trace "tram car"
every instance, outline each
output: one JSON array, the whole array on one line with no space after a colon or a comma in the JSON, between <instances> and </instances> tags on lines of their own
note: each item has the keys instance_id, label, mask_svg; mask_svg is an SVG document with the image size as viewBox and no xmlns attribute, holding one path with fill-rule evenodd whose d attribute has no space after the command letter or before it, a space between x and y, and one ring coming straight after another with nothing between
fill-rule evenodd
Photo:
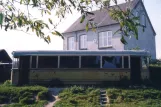
<instances>
[{"instance_id":1,"label":"tram car","mask_svg":"<svg viewBox=\"0 0 161 107\"><path fill-rule=\"evenodd\" d=\"M48 84L52 83L59 84L61 83L66 84L101 84L104 82L116 82L120 81L125 78L129 81L133 82L134 83L138 83L142 81L142 80L149 79L149 69L148 71L149 56L150 56L148 52L140 50L140 51L131 50L123 51L109 51L105 50L93 51L85 51L81 50L83 51L15 51L11 54L13 54L13 61L11 74L11 78L12 84L18 85L31 84Z\"/></svg>"}]
</instances>

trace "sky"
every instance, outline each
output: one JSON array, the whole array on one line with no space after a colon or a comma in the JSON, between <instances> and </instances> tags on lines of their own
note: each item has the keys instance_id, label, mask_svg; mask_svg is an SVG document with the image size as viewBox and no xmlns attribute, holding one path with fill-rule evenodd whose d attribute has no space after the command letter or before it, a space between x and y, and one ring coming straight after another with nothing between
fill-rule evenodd
<instances>
[{"instance_id":1,"label":"sky","mask_svg":"<svg viewBox=\"0 0 161 107\"><path fill-rule=\"evenodd\" d=\"M47 44L44 40L37 37L36 35L32 34L28 34L24 32L15 30L8 30L7 32L1 29L0 30L0 49L4 49L8 52L10 56L13 51L20 50L62 50L63 48L63 41L60 37L52 35L51 36L51 43L49 44ZM156 42L157 58L160 58L161 60L161 10L161 0L144 0L144 4L151 21L154 28L156 32ZM66 30L75 20L80 17L80 13L74 11L73 14L68 14L66 18L61 22L57 28L58 31L62 32ZM34 14L36 14L37 18L41 16L37 15L37 11L35 11ZM125 1L126 0L117 0L121 3ZM21 8L23 8L22 6ZM25 11L25 8L24 9ZM33 12L33 9L32 10Z\"/></svg>"}]
</instances>

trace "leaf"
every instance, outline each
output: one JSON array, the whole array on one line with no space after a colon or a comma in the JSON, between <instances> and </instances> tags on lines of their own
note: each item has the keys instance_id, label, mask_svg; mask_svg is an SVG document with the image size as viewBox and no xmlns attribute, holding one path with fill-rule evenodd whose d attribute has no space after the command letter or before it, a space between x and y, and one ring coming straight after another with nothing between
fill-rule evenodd
<instances>
[{"instance_id":1,"label":"leaf","mask_svg":"<svg viewBox=\"0 0 161 107\"><path fill-rule=\"evenodd\" d=\"M127 43L123 36L121 38L121 42L126 45Z\"/></svg>"},{"instance_id":2,"label":"leaf","mask_svg":"<svg viewBox=\"0 0 161 107\"><path fill-rule=\"evenodd\" d=\"M51 12L48 10L46 10L49 15L51 15Z\"/></svg>"},{"instance_id":3,"label":"leaf","mask_svg":"<svg viewBox=\"0 0 161 107\"><path fill-rule=\"evenodd\" d=\"M7 6L10 11L12 11L11 5L10 7L9 5Z\"/></svg>"},{"instance_id":4,"label":"leaf","mask_svg":"<svg viewBox=\"0 0 161 107\"><path fill-rule=\"evenodd\" d=\"M48 34L47 38L50 43L51 41L50 36Z\"/></svg>"},{"instance_id":5,"label":"leaf","mask_svg":"<svg viewBox=\"0 0 161 107\"><path fill-rule=\"evenodd\" d=\"M113 36L114 35L120 31L120 29L119 29L115 32L114 32Z\"/></svg>"},{"instance_id":6,"label":"leaf","mask_svg":"<svg viewBox=\"0 0 161 107\"><path fill-rule=\"evenodd\" d=\"M54 35L57 35L61 37L63 38L61 39L64 39L63 35L57 31L51 33Z\"/></svg>"},{"instance_id":7,"label":"leaf","mask_svg":"<svg viewBox=\"0 0 161 107\"><path fill-rule=\"evenodd\" d=\"M23 0L20 0L20 4L22 4Z\"/></svg>"},{"instance_id":8,"label":"leaf","mask_svg":"<svg viewBox=\"0 0 161 107\"><path fill-rule=\"evenodd\" d=\"M85 18L85 15L83 15L81 19L80 23L84 23L83 22Z\"/></svg>"},{"instance_id":9,"label":"leaf","mask_svg":"<svg viewBox=\"0 0 161 107\"><path fill-rule=\"evenodd\" d=\"M87 12L87 14L93 15L95 14L91 12Z\"/></svg>"},{"instance_id":10,"label":"leaf","mask_svg":"<svg viewBox=\"0 0 161 107\"><path fill-rule=\"evenodd\" d=\"M3 20L4 16L1 12L0 15L0 25L2 25L3 24Z\"/></svg>"},{"instance_id":11,"label":"leaf","mask_svg":"<svg viewBox=\"0 0 161 107\"><path fill-rule=\"evenodd\" d=\"M89 23L87 21L86 26L86 31L90 30L89 29Z\"/></svg>"},{"instance_id":12,"label":"leaf","mask_svg":"<svg viewBox=\"0 0 161 107\"><path fill-rule=\"evenodd\" d=\"M6 32L9 26L9 22L5 27L5 30Z\"/></svg>"},{"instance_id":13,"label":"leaf","mask_svg":"<svg viewBox=\"0 0 161 107\"><path fill-rule=\"evenodd\" d=\"M72 7L76 8L74 1L70 0L68 1L74 6Z\"/></svg>"},{"instance_id":14,"label":"leaf","mask_svg":"<svg viewBox=\"0 0 161 107\"><path fill-rule=\"evenodd\" d=\"M29 28L28 26L26 32L28 32Z\"/></svg>"},{"instance_id":15,"label":"leaf","mask_svg":"<svg viewBox=\"0 0 161 107\"><path fill-rule=\"evenodd\" d=\"M36 34L39 38L39 33L40 32L36 31Z\"/></svg>"},{"instance_id":16,"label":"leaf","mask_svg":"<svg viewBox=\"0 0 161 107\"><path fill-rule=\"evenodd\" d=\"M49 24L53 24L52 20L49 18L48 17L48 21L51 23Z\"/></svg>"}]
</instances>

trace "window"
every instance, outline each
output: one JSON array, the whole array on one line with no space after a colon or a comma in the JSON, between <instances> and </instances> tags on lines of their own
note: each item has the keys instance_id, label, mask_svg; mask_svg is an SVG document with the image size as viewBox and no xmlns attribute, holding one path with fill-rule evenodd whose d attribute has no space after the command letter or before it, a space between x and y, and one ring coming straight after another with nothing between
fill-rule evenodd
<instances>
[{"instance_id":1,"label":"window","mask_svg":"<svg viewBox=\"0 0 161 107\"><path fill-rule=\"evenodd\" d=\"M60 56L60 68L79 68L79 56Z\"/></svg>"},{"instance_id":2,"label":"window","mask_svg":"<svg viewBox=\"0 0 161 107\"><path fill-rule=\"evenodd\" d=\"M100 68L100 56L82 56L81 59L81 68Z\"/></svg>"},{"instance_id":3,"label":"window","mask_svg":"<svg viewBox=\"0 0 161 107\"><path fill-rule=\"evenodd\" d=\"M142 26L146 26L146 19L144 13L141 17L141 24Z\"/></svg>"},{"instance_id":4,"label":"window","mask_svg":"<svg viewBox=\"0 0 161 107\"><path fill-rule=\"evenodd\" d=\"M81 35L80 38L80 49L87 49L87 35Z\"/></svg>"},{"instance_id":5,"label":"window","mask_svg":"<svg viewBox=\"0 0 161 107\"><path fill-rule=\"evenodd\" d=\"M145 57L140 58L142 59L142 67L143 69L147 69L148 67L148 59L149 58Z\"/></svg>"},{"instance_id":6,"label":"window","mask_svg":"<svg viewBox=\"0 0 161 107\"><path fill-rule=\"evenodd\" d=\"M39 56L38 59L38 68L57 68L58 66L58 56Z\"/></svg>"},{"instance_id":7,"label":"window","mask_svg":"<svg viewBox=\"0 0 161 107\"><path fill-rule=\"evenodd\" d=\"M99 35L99 48L104 47L108 47L112 46L112 31L108 31L104 32L100 32Z\"/></svg>"},{"instance_id":8,"label":"window","mask_svg":"<svg viewBox=\"0 0 161 107\"><path fill-rule=\"evenodd\" d=\"M19 58L14 58L12 63L14 64L12 65L14 69L15 68L19 68Z\"/></svg>"},{"instance_id":9,"label":"window","mask_svg":"<svg viewBox=\"0 0 161 107\"><path fill-rule=\"evenodd\" d=\"M124 68L129 68L129 62L130 64L128 57L129 56L124 56Z\"/></svg>"},{"instance_id":10,"label":"window","mask_svg":"<svg viewBox=\"0 0 161 107\"><path fill-rule=\"evenodd\" d=\"M68 50L75 50L75 44L74 37L69 37L68 40Z\"/></svg>"},{"instance_id":11,"label":"window","mask_svg":"<svg viewBox=\"0 0 161 107\"><path fill-rule=\"evenodd\" d=\"M36 68L36 64L37 56L30 56L32 57L31 68Z\"/></svg>"},{"instance_id":12,"label":"window","mask_svg":"<svg viewBox=\"0 0 161 107\"><path fill-rule=\"evenodd\" d=\"M103 56L102 59L102 68L122 68L122 56Z\"/></svg>"},{"instance_id":13,"label":"window","mask_svg":"<svg viewBox=\"0 0 161 107\"><path fill-rule=\"evenodd\" d=\"M139 17L139 13L140 12L136 11L136 15L134 16Z\"/></svg>"}]
</instances>

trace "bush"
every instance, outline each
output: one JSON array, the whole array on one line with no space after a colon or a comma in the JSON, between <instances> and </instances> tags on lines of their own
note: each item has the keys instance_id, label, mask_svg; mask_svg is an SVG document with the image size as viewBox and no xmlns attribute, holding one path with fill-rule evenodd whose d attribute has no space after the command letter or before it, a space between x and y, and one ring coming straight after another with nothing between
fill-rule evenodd
<instances>
[{"instance_id":1,"label":"bush","mask_svg":"<svg viewBox=\"0 0 161 107\"><path fill-rule=\"evenodd\" d=\"M34 99L29 97L26 97L20 100L21 105L22 104L33 104L34 103Z\"/></svg>"},{"instance_id":2,"label":"bush","mask_svg":"<svg viewBox=\"0 0 161 107\"><path fill-rule=\"evenodd\" d=\"M48 91L42 91L38 93L38 99L41 100L45 100L49 99L49 95Z\"/></svg>"},{"instance_id":3,"label":"bush","mask_svg":"<svg viewBox=\"0 0 161 107\"><path fill-rule=\"evenodd\" d=\"M3 104L8 102L9 100L7 96L1 96L0 94L0 104Z\"/></svg>"},{"instance_id":4,"label":"bush","mask_svg":"<svg viewBox=\"0 0 161 107\"><path fill-rule=\"evenodd\" d=\"M10 80L6 80L3 84L3 86L12 86L11 81Z\"/></svg>"}]
</instances>

